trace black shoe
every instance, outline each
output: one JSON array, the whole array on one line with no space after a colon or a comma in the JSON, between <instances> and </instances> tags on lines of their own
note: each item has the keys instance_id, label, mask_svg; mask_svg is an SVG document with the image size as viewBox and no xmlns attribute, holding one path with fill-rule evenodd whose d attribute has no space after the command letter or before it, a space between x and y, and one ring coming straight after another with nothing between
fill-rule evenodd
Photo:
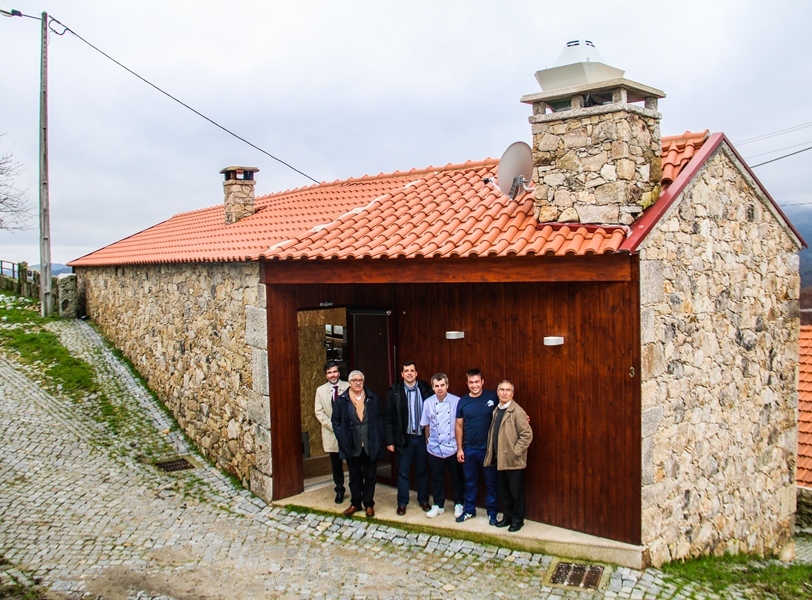
<instances>
[{"instance_id":1,"label":"black shoe","mask_svg":"<svg viewBox=\"0 0 812 600\"><path fill-rule=\"evenodd\" d=\"M340 504L343 503L345 493L344 489L340 491L336 492L335 500L334 500L336 504Z\"/></svg>"},{"instance_id":2,"label":"black shoe","mask_svg":"<svg viewBox=\"0 0 812 600\"><path fill-rule=\"evenodd\" d=\"M508 529L509 532L516 532L520 530L523 526L523 523L519 523L517 524L511 524L509 528Z\"/></svg>"},{"instance_id":3,"label":"black shoe","mask_svg":"<svg viewBox=\"0 0 812 600\"><path fill-rule=\"evenodd\" d=\"M511 523L509 520L501 519L495 524L496 527L501 528L507 527L511 525Z\"/></svg>"}]
</instances>

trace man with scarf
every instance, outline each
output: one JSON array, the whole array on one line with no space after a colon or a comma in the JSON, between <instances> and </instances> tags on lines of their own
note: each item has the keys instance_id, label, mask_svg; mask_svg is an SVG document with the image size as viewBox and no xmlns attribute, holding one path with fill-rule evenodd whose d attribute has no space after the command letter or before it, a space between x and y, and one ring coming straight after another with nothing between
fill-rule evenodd
<instances>
[{"instance_id":1,"label":"man with scarf","mask_svg":"<svg viewBox=\"0 0 812 600\"><path fill-rule=\"evenodd\" d=\"M424 512L430 510L428 476L427 467L428 463L426 443L423 428L420 424L424 400L433 395L433 391L427 382L417 379L417 369L414 361L407 361L402 364L401 381L394 384L387 394L387 402L384 417L384 427L387 449L391 452L396 452L398 472L397 481L397 515L405 515L410 493L410 470L414 465L417 487L417 500Z\"/></svg>"}]
</instances>

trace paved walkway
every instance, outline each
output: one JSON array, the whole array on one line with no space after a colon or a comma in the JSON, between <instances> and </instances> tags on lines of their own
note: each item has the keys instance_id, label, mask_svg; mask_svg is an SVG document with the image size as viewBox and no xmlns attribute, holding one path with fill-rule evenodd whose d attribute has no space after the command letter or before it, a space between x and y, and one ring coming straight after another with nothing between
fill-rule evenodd
<instances>
[{"instance_id":1,"label":"paved walkway","mask_svg":"<svg viewBox=\"0 0 812 600\"><path fill-rule=\"evenodd\" d=\"M126 419L116 431L96 418L98 399L90 397L79 403L46 392L19 366L0 356L0 553L12 566L0 566L0 581L25 577L13 566L25 571L44 587L66 598L122 599L127 598L179 599L288 598L486 598L711 598L715 596L665 583L661 571L608 568L598 593L547 585L554 557L509 550L443 537L402 531L363 520L290 513L265 504L244 490L234 488L228 479L208 465L178 474L164 474L147 463L156 456L190 452L182 438L169 432L171 422L86 322L60 322L51 326L71 352L94 365L107 397Z\"/></svg>"}]
</instances>

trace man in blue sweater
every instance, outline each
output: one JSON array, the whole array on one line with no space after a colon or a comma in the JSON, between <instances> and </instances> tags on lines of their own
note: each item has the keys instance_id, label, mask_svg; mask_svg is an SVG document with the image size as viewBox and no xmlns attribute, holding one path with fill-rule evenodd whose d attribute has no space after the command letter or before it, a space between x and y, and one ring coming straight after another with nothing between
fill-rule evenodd
<instances>
[{"instance_id":1,"label":"man in blue sweater","mask_svg":"<svg viewBox=\"0 0 812 600\"><path fill-rule=\"evenodd\" d=\"M497 522L498 505L497 466L485 466L484 461L487 448L488 434L492 420L494 407L499 403L495 392L483 389L484 379L479 369L471 369L466 374L469 393L460 399L457 408L456 420L457 460L463 464L465 486L463 514L456 519L457 522L463 522L476 516L476 501L479 472L483 473L487 491L485 504L489 519L489 524L495 526Z\"/></svg>"}]
</instances>

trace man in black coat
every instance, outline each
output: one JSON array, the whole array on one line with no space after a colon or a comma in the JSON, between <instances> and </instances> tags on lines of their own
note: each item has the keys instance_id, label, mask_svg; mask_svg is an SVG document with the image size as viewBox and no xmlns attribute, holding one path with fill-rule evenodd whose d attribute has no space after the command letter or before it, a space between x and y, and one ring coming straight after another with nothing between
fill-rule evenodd
<instances>
[{"instance_id":1,"label":"man in black coat","mask_svg":"<svg viewBox=\"0 0 812 600\"><path fill-rule=\"evenodd\" d=\"M428 476L427 467L428 463L426 441L420 422L424 400L433 395L433 390L427 382L417 379L416 364L412 361L403 362L401 372L402 380L392 386L387 395L387 402L384 417L384 426L387 449L391 452L396 452L398 470L397 487L397 515L404 515L409 501L409 484L411 467L414 466L417 480L417 500L424 512L430 510Z\"/></svg>"},{"instance_id":2,"label":"man in black coat","mask_svg":"<svg viewBox=\"0 0 812 600\"><path fill-rule=\"evenodd\" d=\"M351 496L350 506L342 513L349 516L365 507L366 517L375 517L374 496L377 474L377 461L383 452L383 420L380 410L378 397L364 386L364 374L356 370L350 373L348 378L350 387L338 396L331 418L331 422L338 444L340 458L347 461L349 474L349 485Z\"/></svg>"}]
</instances>

